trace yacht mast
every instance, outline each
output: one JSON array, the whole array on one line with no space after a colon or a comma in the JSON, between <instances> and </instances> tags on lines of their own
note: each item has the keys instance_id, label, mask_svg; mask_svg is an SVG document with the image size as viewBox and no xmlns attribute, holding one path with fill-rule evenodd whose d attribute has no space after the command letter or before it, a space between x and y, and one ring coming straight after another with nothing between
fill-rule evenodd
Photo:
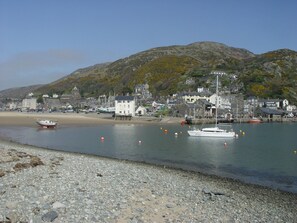
<instances>
[{"instance_id":1,"label":"yacht mast","mask_svg":"<svg viewBox=\"0 0 297 223\"><path fill-rule=\"evenodd\" d=\"M217 122L218 108L218 73L216 76L216 106L215 121L215 127L217 127Z\"/></svg>"},{"instance_id":2,"label":"yacht mast","mask_svg":"<svg viewBox=\"0 0 297 223\"><path fill-rule=\"evenodd\" d=\"M217 127L217 122L218 110L218 106L219 102L218 104L219 90L219 75L221 76L227 73L219 71L213 71L210 73L216 75L216 99L215 97L216 102L215 103L216 109L215 116L216 114L215 121L215 127Z\"/></svg>"}]
</instances>

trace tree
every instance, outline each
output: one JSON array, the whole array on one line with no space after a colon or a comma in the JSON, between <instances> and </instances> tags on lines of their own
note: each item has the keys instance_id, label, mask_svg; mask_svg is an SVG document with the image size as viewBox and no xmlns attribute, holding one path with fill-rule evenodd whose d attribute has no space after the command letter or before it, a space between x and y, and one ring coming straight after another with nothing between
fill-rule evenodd
<instances>
[{"instance_id":1,"label":"tree","mask_svg":"<svg viewBox=\"0 0 297 223\"><path fill-rule=\"evenodd\" d=\"M252 95L260 97L264 97L265 95L266 88L261 84L255 83L250 86L250 90Z\"/></svg>"},{"instance_id":2,"label":"tree","mask_svg":"<svg viewBox=\"0 0 297 223\"><path fill-rule=\"evenodd\" d=\"M45 103L43 101L42 95L39 95L37 99L37 103L41 104Z\"/></svg>"}]
</instances>

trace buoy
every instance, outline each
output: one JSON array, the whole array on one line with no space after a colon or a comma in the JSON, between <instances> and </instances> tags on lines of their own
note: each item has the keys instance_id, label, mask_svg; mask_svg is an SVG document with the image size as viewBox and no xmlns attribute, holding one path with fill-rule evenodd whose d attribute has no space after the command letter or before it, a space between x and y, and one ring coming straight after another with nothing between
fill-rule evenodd
<instances>
[{"instance_id":1,"label":"buoy","mask_svg":"<svg viewBox=\"0 0 297 223\"><path fill-rule=\"evenodd\" d=\"M242 135L245 135L245 132L242 132Z\"/></svg>"},{"instance_id":2,"label":"buoy","mask_svg":"<svg viewBox=\"0 0 297 223\"><path fill-rule=\"evenodd\" d=\"M161 130L164 128L160 127Z\"/></svg>"},{"instance_id":3,"label":"buoy","mask_svg":"<svg viewBox=\"0 0 297 223\"><path fill-rule=\"evenodd\" d=\"M140 144L143 142L140 140L137 142Z\"/></svg>"},{"instance_id":4,"label":"buoy","mask_svg":"<svg viewBox=\"0 0 297 223\"><path fill-rule=\"evenodd\" d=\"M178 135L177 131L175 134L176 138Z\"/></svg>"},{"instance_id":5,"label":"buoy","mask_svg":"<svg viewBox=\"0 0 297 223\"><path fill-rule=\"evenodd\" d=\"M297 154L297 150L294 150L294 154Z\"/></svg>"},{"instance_id":6,"label":"buoy","mask_svg":"<svg viewBox=\"0 0 297 223\"><path fill-rule=\"evenodd\" d=\"M237 134L235 134L235 137L238 138L240 136Z\"/></svg>"}]
</instances>

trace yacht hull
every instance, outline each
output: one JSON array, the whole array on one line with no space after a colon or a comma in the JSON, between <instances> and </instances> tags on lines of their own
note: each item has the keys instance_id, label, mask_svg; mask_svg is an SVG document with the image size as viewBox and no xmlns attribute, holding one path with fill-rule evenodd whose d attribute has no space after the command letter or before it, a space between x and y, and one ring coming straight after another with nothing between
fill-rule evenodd
<instances>
[{"instance_id":1,"label":"yacht hull","mask_svg":"<svg viewBox=\"0 0 297 223\"><path fill-rule=\"evenodd\" d=\"M235 132L219 131L211 131L195 130L189 130L188 132L189 136L200 137L204 137L221 138L232 138L236 137L236 136Z\"/></svg>"}]
</instances>

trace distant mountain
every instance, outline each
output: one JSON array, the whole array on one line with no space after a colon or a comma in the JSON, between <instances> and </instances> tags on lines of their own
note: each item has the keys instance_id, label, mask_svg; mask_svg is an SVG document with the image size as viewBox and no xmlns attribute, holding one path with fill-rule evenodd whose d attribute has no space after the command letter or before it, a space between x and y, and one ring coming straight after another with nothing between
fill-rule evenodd
<instances>
[{"instance_id":1,"label":"distant mountain","mask_svg":"<svg viewBox=\"0 0 297 223\"><path fill-rule=\"evenodd\" d=\"M19 98L21 99L26 97L29 93L33 92L37 89L41 88L44 85L34 85L25 87L12 88L0 91L0 98L4 99L7 98Z\"/></svg>"},{"instance_id":2,"label":"distant mountain","mask_svg":"<svg viewBox=\"0 0 297 223\"><path fill-rule=\"evenodd\" d=\"M42 86L34 91L38 94L49 93L47 94L56 93L60 94L70 92L73 87L77 86L85 97L93 96L97 96L110 93L121 94L133 91L135 85L139 84L148 83L154 96L159 96L186 91L196 91L197 87L206 87L211 88L215 77L210 73L213 71L223 71L229 74L220 78L221 82L221 87L236 93L243 93L246 97L251 96L275 98L287 98L292 103L297 103L297 52L287 49L281 49L257 55L245 49L231 47L220 43L212 42L198 42L182 46L169 46L150 49L110 63L100 64L76 70L69 75L52 83Z\"/></svg>"}]
</instances>

